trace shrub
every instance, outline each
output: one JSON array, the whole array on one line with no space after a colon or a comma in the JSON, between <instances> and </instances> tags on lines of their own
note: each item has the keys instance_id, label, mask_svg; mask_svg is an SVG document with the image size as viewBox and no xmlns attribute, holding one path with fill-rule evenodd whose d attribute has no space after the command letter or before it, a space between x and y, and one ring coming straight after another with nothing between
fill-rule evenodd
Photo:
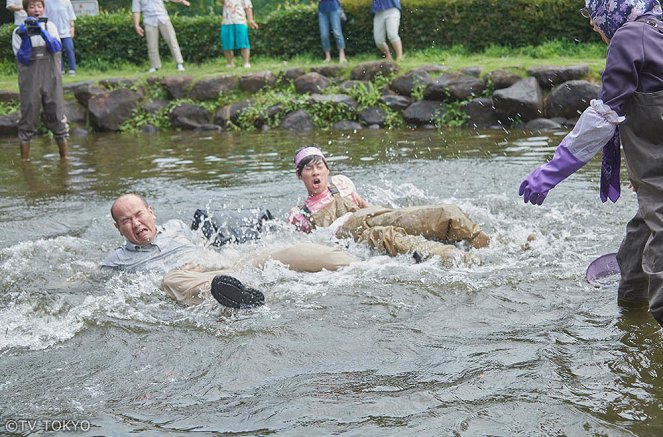
<instances>
[{"instance_id":1,"label":"shrub","mask_svg":"<svg viewBox=\"0 0 663 437\"><path fill-rule=\"evenodd\" d=\"M506 46L510 47L537 46L550 41L562 41L562 44L577 41L590 41L595 37L586 20L578 14L579 3L564 0L409 0L403 5L400 32L405 51L444 47L460 46L469 51L477 51L490 47ZM146 64L147 52L145 41L134 33L130 10L124 10L113 13L103 13L95 17L81 17L77 20L76 53L81 65L108 64L123 62ZM286 3L269 14L256 31L249 31L253 54L280 58L289 58L303 54L321 55L316 2L309 4L294 4ZM172 14L171 19L175 28L183 56L187 62L202 62L222 55L219 34L221 15L184 16ZM375 53L372 31L372 16L370 12L371 0L343 0L343 6L348 19L343 25L348 54ZM13 59L13 53L9 44L0 44L0 59ZM9 41L13 26L9 24L0 27L0 40ZM160 52L164 59L170 56L166 44L160 39Z\"/></svg>"}]
</instances>

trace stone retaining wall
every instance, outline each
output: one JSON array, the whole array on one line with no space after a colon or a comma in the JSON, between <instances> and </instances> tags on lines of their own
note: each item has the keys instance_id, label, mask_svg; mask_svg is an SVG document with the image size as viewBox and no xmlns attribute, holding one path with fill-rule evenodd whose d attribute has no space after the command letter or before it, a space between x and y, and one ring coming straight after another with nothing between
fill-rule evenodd
<instances>
[{"instance_id":1,"label":"stone retaining wall","mask_svg":"<svg viewBox=\"0 0 663 437\"><path fill-rule=\"evenodd\" d=\"M414 128L431 128L451 104L465 114L467 127L479 129L517 126L534 129L555 129L572 126L580 114L598 94L599 86L586 80L590 69L585 65L566 67L541 67L528 70L528 77L523 78L509 71L499 70L484 73L480 66L454 71L439 65L428 65L400 74L396 62L379 61L359 64L348 73L347 67L332 65L313 68L309 71L299 68L278 72L260 72L241 75L215 75L194 80L192 76L150 77L146 83L133 79L107 79L98 83L80 82L65 85L66 114L76 134L91 131L116 131L140 109L152 114L162 110L175 100L188 99L194 102L173 105L167 114L172 127L185 130L225 130L236 124L242 111L252 106L253 100L249 98L208 110L224 93L240 91L250 95L292 80L297 94L308 95L308 102L341 106L351 117L331 125L332 129L384 128L388 110L399 112L406 124ZM315 129L311 115L304 109L292 109L287 112L278 104L265 110L255 122L255 128L267 130L271 120L279 119L278 128L301 131ZM378 75L393 78L381 91L380 104L374 107L360 107L355 99L344 93L355 87L367 86ZM0 135L17 135L18 112L0 117ZM150 99L148 87L162 86L168 99ZM18 93L0 91L0 101L18 100ZM334 83L340 92L333 94L324 93ZM141 128L146 131L155 131L156 127L148 124ZM421 99L416 101L412 94L417 94Z\"/></svg>"}]
</instances>

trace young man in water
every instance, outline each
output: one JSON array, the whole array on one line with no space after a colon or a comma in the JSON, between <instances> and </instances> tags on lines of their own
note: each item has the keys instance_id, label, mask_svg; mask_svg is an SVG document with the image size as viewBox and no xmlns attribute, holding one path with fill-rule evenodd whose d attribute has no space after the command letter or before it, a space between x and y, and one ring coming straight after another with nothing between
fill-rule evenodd
<instances>
[{"instance_id":1,"label":"young man in water","mask_svg":"<svg viewBox=\"0 0 663 437\"><path fill-rule=\"evenodd\" d=\"M247 264L261 266L270 259L279 261L295 271L316 272L324 269L334 271L357 260L344 252L334 248L310 243L303 243L255 254L242 260L233 260L226 265L206 266L210 259L211 251L204 247L204 239L192 231L183 221L174 219L158 225L152 208L143 197L137 194L124 194L114 201L111 211L115 227L126 240L125 244L107 256L100 266L104 269L137 270L159 270L165 273L161 286L167 295L183 305L199 304L211 293L223 305L239 307L257 306L263 303L264 298L259 291L247 287L227 274ZM232 298L233 303L228 301L228 296ZM212 256L215 261L219 256Z\"/></svg>"},{"instance_id":2,"label":"young man in water","mask_svg":"<svg viewBox=\"0 0 663 437\"><path fill-rule=\"evenodd\" d=\"M300 148L295 154L294 163L297 176L304 184L308 193L304 206L291 210L291 222L301 231L308 232L317 227L329 227L337 237L351 237L356 241L365 242L372 248L392 256L412 252L417 260L421 255L437 255L444 261L462 257L461 252L452 244L464 240L476 249L488 246L490 239L460 208L451 204L418 206L405 208L393 209L369 205L357 192L354 183L347 177L340 175L333 176L330 183L328 164L321 150L316 145Z\"/></svg>"}]
</instances>

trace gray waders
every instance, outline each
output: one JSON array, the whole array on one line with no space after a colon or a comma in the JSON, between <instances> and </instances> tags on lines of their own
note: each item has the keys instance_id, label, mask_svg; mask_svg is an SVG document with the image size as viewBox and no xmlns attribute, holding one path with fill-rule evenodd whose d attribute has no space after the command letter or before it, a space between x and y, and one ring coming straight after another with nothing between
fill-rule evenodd
<instances>
[{"instance_id":1,"label":"gray waders","mask_svg":"<svg viewBox=\"0 0 663 437\"><path fill-rule=\"evenodd\" d=\"M648 304L650 312L663 327L663 136L663 91L652 93L634 93L625 106L626 121L620 125L620 134L630 178L637 189L639 208L634 218L628 223L625 238L619 250L618 260L622 274L618 292L619 303L626 306L643 306Z\"/></svg>"},{"instance_id":2,"label":"gray waders","mask_svg":"<svg viewBox=\"0 0 663 437\"><path fill-rule=\"evenodd\" d=\"M18 125L20 143L29 143L36 133L40 114L43 106L43 120L46 126L54 135L58 143L67 138L69 129L64 111L64 103L61 73L61 52L49 53L44 46L41 47L33 47L30 62L27 66L17 61L19 80L21 115Z\"/></svg>"}]
</instances>

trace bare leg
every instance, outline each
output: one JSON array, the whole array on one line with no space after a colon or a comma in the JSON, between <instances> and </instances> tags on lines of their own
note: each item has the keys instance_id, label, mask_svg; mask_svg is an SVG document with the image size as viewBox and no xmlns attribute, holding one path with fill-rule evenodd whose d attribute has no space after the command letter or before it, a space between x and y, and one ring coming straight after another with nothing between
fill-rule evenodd
<instances>
[{"instance_id":1,"label":"bare leg","mask_svg":"<svg viewBox=\"0 0 663 437\"><path fill-rule=\"evenodd\" d=\"M20 147L21 159L24 161L29 161L30 147L30 143L28 142L22 142L20 143Z\"/></svg>"},{"instance_id":2,"label":"bare leg","mask_svg":"<svg viewBox=\"0 0 663 437\"><path fill-rule=\"evenodd\" d=\"M68 151L68 142L67 138L62 138L57 140L56 140L58 145L60 158L62 159L66 159Z\"/></svg>"},{"instance_id":3,"label":"bare leg","mask_svg":"<svg viewBox=\"0 0 663 437\"><path fill-rule=\"evenodd\" d=\"M331 55L330 51L326 51L325 53L324 51L325 55L324 62L330 62L331 60Z\"/></svg>"},{"instance_id":4,"label":"bare leg","mask_svg":"<svg viewBox=\"0 0 663 437\"><path fill-rule=\"evenodd\" d=\"M382 53L387 60L393 60L388 46L386 43L381 47L379 48Z\"/></svg>"},{"instance_id":5,"label":"bare leg","mask_svg":"<svg viewBox=\"0 0 663 437\"><path fill-rule=\"evenodd\" d=\"M345 54L345 53L344 49L339 49L339 63L346 63L347 61Z\"/></svg>"},{"instance_id":6,"label":"bare leg","mask_svg":"<svg viewBox=\"0 0 663 437\"><path fill-rule=\"evenodd\" d=\"M246 48L242 48L244 49L240 49L241 55L243 59L243 66L247 68L250 67L250 61L249 63L250 57L250 49Z\"/></svg>"},{"instance_id":7,"label":"bare leg","mask_svg":"<svg viewBox=\"0 0 663 437\"><path fill-rule=\"evenodd\" d=\"M234 67L234 52L231 50L226 50L228 51L224 51L224 55L227 61L227 66L230 67Z\"/></svg>"},{"instance_id":8,"label":"bare leg","mask_svg":"<svg viewBox=\"0 0 663 437\"><path fill-rule=\"evenodd\" d=\"M397 41L395 41L391 42L392 45L394 49L396 57L396 61L400 61L403 57L403 51L401 39Z\"/></svg>"}]
</instances>

